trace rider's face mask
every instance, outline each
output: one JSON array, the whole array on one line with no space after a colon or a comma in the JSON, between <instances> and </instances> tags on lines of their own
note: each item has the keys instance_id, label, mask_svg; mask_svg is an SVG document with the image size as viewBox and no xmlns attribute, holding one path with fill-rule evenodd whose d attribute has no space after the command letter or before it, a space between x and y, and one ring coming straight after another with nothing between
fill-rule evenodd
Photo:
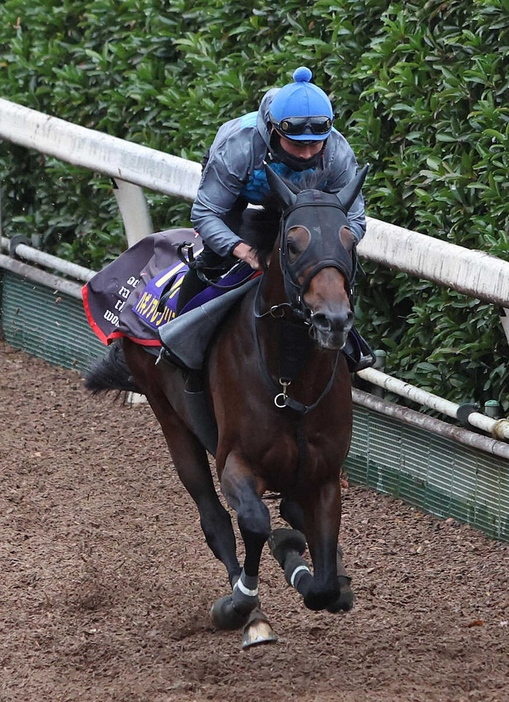
<instances>
[{"instance_id":1,"label":"rider's face mask","mask_svg":"<svg viewBox=\"0 0 509 702\"><path fill-rule=\"evenodd\" d=\"M272 132L270 142L270 155L273 161L280 162L288 166L291 170L299 172L319 166L323 153L325 142L320 150L310 158L303 158L289 153L282 147L280 136L275 129ZM307 142L297 142L302 144ZM317 144L314 140L312 143Z\"/></svg>"}]
</instances>

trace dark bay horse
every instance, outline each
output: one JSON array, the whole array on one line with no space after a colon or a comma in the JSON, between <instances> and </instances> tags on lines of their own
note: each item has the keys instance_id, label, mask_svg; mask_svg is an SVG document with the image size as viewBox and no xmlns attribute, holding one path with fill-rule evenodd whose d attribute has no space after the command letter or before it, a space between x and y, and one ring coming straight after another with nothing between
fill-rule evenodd
<instances>
[{"instance_id":1,"label":"dark bay horse","mask_svg":"<svg viewBox=\"0 0 509 702\"><path fill-rule=\"evenodd\" d=\"M222 324L208 354L205 383L218 430L216 465L221 491L229 507L235 511L245 548L243 564L239 563L231 518L216 493L206 450L194 430L185 402L186 378L180 369L157 359L129 339L111 349L109 354L89 375L86 386L93 391L134 388L145 395L162 428L179 477L197 505L208 546L226 568L232 592L214 603L211 616L217 629L245 628L244 646L276 639L259 608L258 580L261 555L266 541L285 573L286 581L303 596L304 604L312 610L347 611L354 605L350 582L343 567L338 542L341 513L340 472L350 446L352 422L351 378L342 350L352 325L351 290L354 275L355 239L348 226L347 213L363 184L366 167L337 195L310 188L295 193L267 167L267 178L280 206L279 233L258 287L251 288ZM281 495L280 514L291 527L271 531L270 512L261 497L268 491ZM302 556L307 545L311 557L312 569Z\"/></svg>"}]
</instances>

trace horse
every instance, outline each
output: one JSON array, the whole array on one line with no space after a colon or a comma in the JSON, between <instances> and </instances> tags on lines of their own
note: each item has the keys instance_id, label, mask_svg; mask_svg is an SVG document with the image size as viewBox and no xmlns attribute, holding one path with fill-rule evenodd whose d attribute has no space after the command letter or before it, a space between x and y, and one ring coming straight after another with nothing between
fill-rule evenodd
<instances>
[{"instance_id":1,"label":"horse","mask_svg":"<svg viewBox=\"0 0 509 702\"><path fill-rule=\"evenodd\" d=\"M210 613L215 628L225 630L244 629L243 647L278 640L260 607L258 588L261 555L266 542L283 571L287 582L301 595L305 606L311 610L348 611L355 601L338 542L341 517L341 470L350 446L352 427L351 376L342 350L353 324L352 288L355 271L355 238L349 228L347 215L364 182L367 166L337 194L314 188L294 189L266 166L267 181L278 203L275 244L264 262L259 284L250 289L221 324L209 349L203 380L217 429L216 469L220 490L230 510L224 507L216 489L206 449L194 427L186 405L186 374L175 364L159 361L131 339L123 339L89 374L85 385L92 391L135 389L145 395L162 429L179 478L195 502L208 547L225 566L231 591L214 602ZM279 514L289 526L272 530L269 510L263 498L268 492L279 497ZM239 562L230 509L234 512L244 545L243 563ZM312 566L303 555L308 547Z\"/></svg>"}]
</instances>

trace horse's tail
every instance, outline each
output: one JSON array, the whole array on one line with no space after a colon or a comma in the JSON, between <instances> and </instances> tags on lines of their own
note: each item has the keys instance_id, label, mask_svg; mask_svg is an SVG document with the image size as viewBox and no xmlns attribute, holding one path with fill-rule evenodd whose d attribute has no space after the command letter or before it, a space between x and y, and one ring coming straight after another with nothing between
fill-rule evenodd
<instances>
[{"instance_id":1,"label":"horse's tail","mask_svg":"<svg viewBox=\"0 0 509 702\"><path fill-rule=\"evenodd\" d=\"M107 354L94 365L90 370L85 373L85 388L90 391L95 395L101 392L107 392L113 390L122 391L141 392L134 382L129 368L125 359L121 342L116 342L110 346Z\"/></svg>"}]
</instances>

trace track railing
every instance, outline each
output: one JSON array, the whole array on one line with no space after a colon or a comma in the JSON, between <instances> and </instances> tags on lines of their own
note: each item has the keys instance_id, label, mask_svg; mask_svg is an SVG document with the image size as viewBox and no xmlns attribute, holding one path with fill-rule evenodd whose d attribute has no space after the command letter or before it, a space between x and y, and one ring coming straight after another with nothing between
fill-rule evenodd
<instances>
[{"instance_id":1,"label":"track railing","mask_svg":"<svg viewBox=\"0 0 509 702\"><path fill-rule=\"evenodd\" d=\"M142 189L148 189L189 201L195 198L201 171L199 164L67 122L0 98L0 138L54 157L69 163L96 171L112 178L117 186L115 192L130 244L152 231L150 217ZM367 217L367 233L358 246L360 256L491 303L502 308L509 308L509 263L480 251L471 250L385 222ZM457 416L458 406L378 372L370 370L362 373L371 382L452 417ZM509 436L509 423L505 420L494 421L473 412L472 425L505 441ZM59 271L55 260L42 261L46 255L21 244L16 247L16 256ZM15 261L9 256L0 253L0 266L14 270L17 264L21 274L29 275L29 265ZM68 273L73 265L63 261L61 271L82 281L94 273L85 269ZM70 284L71 295L76 296L76 288ZM2 246L7 249L9 242L2 238ZM32 274L41 277L41 272Z\"/></svg>"}]
</instances>

